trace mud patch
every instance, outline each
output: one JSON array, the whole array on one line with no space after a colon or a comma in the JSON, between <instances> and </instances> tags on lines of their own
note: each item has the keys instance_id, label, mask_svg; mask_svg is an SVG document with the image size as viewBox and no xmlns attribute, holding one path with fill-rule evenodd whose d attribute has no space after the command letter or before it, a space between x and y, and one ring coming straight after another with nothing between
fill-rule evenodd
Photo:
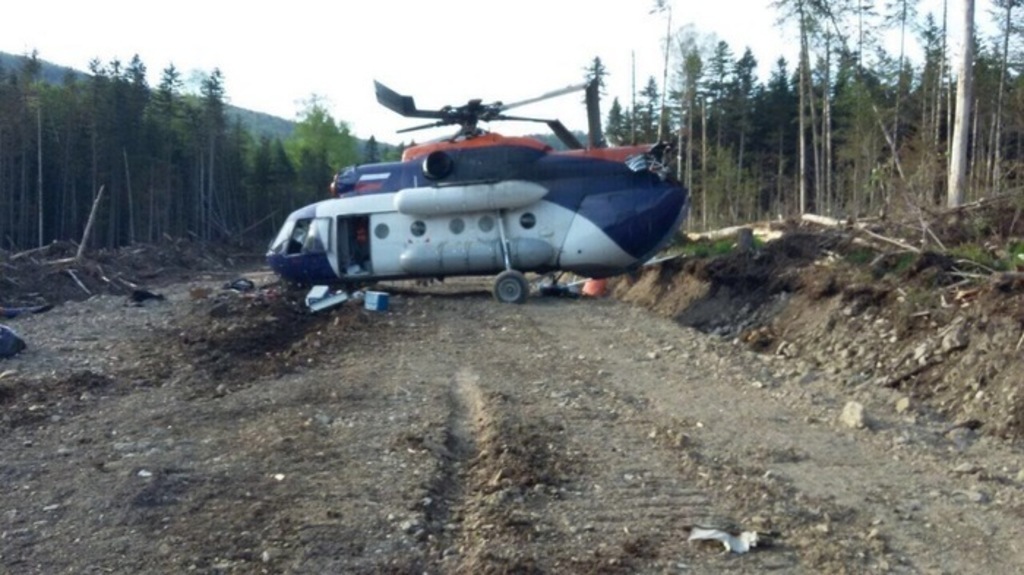
<instances>
[{"instance_id":1,"label":"mud patch","mask_svg":"<svg viewBox=\"0 0 1024 575\"><path fill-rule=\"evenodd\" d=\"M113 378L90 371L81 371L62 376L39 379L21 379L17 375L0 380L0 408L3 414L3 427L13 428L71 415L80 411L88 406L91 400L102 394L122 393L126 390L118 390Z\"/></svg>"},{"instance_id":2,"label":"mud patch","mask_svg":"<svg viewBox=\"0 0 1024 575\"><path fill-rule=\"evenodd\" d=\"M158 333L145 347L148 367L155 369L162 365L179 364L191 366L192 374L181 379L194 390L194 397L211 397L247 387L262 378L279 376L299 368L319 365L331 359L337 349L350 344L349 338L358 333L367 323L366 311L354 305L342 306L315 315L306 310L297 297L288 297L276 292L265 292L251 296L228 294L197 303L170 333Z\"/></svg>"}]
</instances>

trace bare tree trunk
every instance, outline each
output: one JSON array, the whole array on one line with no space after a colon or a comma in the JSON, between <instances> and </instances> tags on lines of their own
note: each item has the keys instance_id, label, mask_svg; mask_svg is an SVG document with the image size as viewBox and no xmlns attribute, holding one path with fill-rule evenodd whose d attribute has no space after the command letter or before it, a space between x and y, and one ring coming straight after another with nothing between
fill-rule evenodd
<instances>
[{"instance_id":1,"label":"bare tree trunk","mask_svg":"<svg viewBox=\"0 0 1024 575\"><path fill-rule=\"evenodd\" d=\"M833 215L837 208L838 201L835 197L832 182L832 150L831 109L831 56L830 41L826 46L825 64L825 74L823 90L822 130L823 136L823 171L825 206L825 213Z\"/></svg>"},{"instance_id":2,"label":"bare tree trunk","mask_svg":"<svg viewBox=\"0 0 1024 575\"><path fill-rule=\"evenodd\" d=\"M44 212L43 189L43 165L41 121L41 101L37 101L37 162L37 181L38 225L38 241L37 246L41 248L44 244Z\"/></svg>"},{"instance_id":3,"label":"bare tree trunk","mask_svg":"<svg viewBox=\"0 0 1024 575\"><path fill-rule=\"evenodd\" d=\"M965 178L966 172L968 137L968 123L971 117L971 107L973 76L973 54L974 0L963 0L963 46L961 56L957 64L958 73L956 110L949 169L949 178L947 194L947 207L956 207L964 203L966 183Z\"/></svg>"},{"instance_id":4,"label":"bare tree trunk","mask_svg":"<svg viewBox=\"0 0 1024 575\"><path fill-rule=\"evenodd\" d=\"M702 209L703 225L702 231L707 231L708 227L708 200L707 196L708 192L707 163L708 158L707 139L707 109L706 102L702 98L701 105L702 141L702 201L703 205Z\"/></svg>"},{"instance_id":5,"label":"bare tree trunk","mask_svg":"<svg viewBox=\"0 0 1024 575\"><path fill-rule=\"evenodd\" d=\"M123 155L127 194L128 217L129 231L129 244L134 245L136 240L135 229L135 223L134 216L135 214L131 181L127 152L125 148L122 149Z\"/></svg>"},{"instance_id":6,"label":"bare tree trunk","mask_svg":"<svg viewBox=\"0 0 1024 575\"><path fill-rule=\"evenodd\" d=\"M658 143L663 142L665 137L664 130L667 124L666 115L666 97L668 89L667 84L671 38L671 29L672 13L671 6L666 7L668 13L664 52L663 80L662 84L658 131Z\"/></svg>"},{"instance_id":7,"label":"bare tree trunk","mask_svg":"<svg viewBox=\"0 0 1024 575\"><path fill-rule=\"evenodd\" d=\"M636 113L636 69L635 50L631 54L632 65L631 78L631 101L630 116L631 141L632 146L637 144Z\"/></svg>"},{"instance_id":8,"label":"bare tree trunk","mask_svg":"<svg viewBox=\"0 0 1024 575\"><path fill-rule=\"evenodd\" d=\"M785 149L784 132L780 129L777 156L776 191L776 200L778 205L779 219L781 220L787 211L786 208L784 193L784 179L785 157L786 159Z\"/></svg>"},{"instance_id":9,"label":"bare tree trunk","mask_svg":"<svg viewBox=\"0 0 1024 575\"><path fill-rule=\"evenodd\" d=\"M687 128L686 157L686 185L692 195L693 191L693 156L694 152L693 141L694 126L693 117L693 101L694 95L688 95L686 116Z\"/></svg>"},{"instance_id":10,"label":"bare tree trunk","mask_svg":"<svg viewBox=\"0 0 1024 575\"><path fill-rule=\"evenodd\" d=\"M1008 64L1009 41L1011 32L1015 26L1012 17L1012 10L1015 2L1006 2L1003 26L1004 30L1003 38L1002 55L1000 66L1000 75L995 116L994 137L992 156L992 192L995 196L1001 193L1001 175L1002 154L1001 145L1004 100L1004 95L1006 87Z\"/></svg>"},{"instance_id":11,"label":"bare tree trunk","mask_svg":"<svg viewBox=\"0 0 1024 575\"><path fill-rule=\"evenodd\" d=\"M101 185L93 201L88 220L87 221L80 244L76 253L75 260L80 260L88 243L98 207L103 196L104 186Z\"/></svg>"},{"instance_id":12,"label":"bare tree trunk","mask_svg":"<svg viewBox=\"0 0 1024 575\"><path fill-rule=\"evenodd\" d=\"M806 212L806 198L807 194L806 185L807 170L806 151L806 92L807 74L806 69L807 51L805 34L801 23L801 45L798 89L799 95L798 150L799 165L798 174L798 211L801 216Z\"/></svg>"}]
</instances>

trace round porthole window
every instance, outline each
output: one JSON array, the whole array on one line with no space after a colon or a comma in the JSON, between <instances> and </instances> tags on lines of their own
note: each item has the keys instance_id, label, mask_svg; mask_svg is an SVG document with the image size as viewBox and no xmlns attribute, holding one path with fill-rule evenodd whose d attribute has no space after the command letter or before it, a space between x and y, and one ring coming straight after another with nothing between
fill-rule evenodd
<instances>
[{"instance_id":1,"label":"round porthole window","mask_svg":"<svg viewBox=\"0 0 1024 575\"><path fill-rule=\"evenodd\" d=\"M384 239L388 237L390 231L388 225L381 223L374 227L374 235L379 239Z\"/></svg>"},{"instance_id":2,"label":"round porthole window","mask_svg":"<svg viewBox=\"0 0 1024 575\"><path fill-rule=\"evenodd\" d=\"M412 223L410 230L413 236L420 237L424 235L426 231L426 224L422 221L418 220Z\"/></svg>"},{"instance_id":3,"label":"round porthole window","mask_svg":"<svg viewBox=\"0 0 1024 575\"><path fill-rule=\"evenodd\" d=\"M523 214L520 218L520 224L523 229L529 229L533 228L536 224L536 218L534 214L528 212Z\"/></svg>"},{"instance_id":4,"label":"round porthole window","mask_svg":"<svg viewBox=\"0 0 1024 575\"><path fill-rule=\"evenodd\" d=\"M464 231L465 227L465 223L463 219L460 218L456 218L450 221L449 228L452 234L456 235L460 234Z\"/></svg>"},{"instance_id":5,"label":"round porthole window","mask_svg":"<svg viewBox=\"0 0 1024 575\"><path fill-rule=\"evenodd\" d=\"M492 216L482 216L479 221L479 228L482 232L487 233L494 229L495 222Z\"/></svg>"}]
</instances>

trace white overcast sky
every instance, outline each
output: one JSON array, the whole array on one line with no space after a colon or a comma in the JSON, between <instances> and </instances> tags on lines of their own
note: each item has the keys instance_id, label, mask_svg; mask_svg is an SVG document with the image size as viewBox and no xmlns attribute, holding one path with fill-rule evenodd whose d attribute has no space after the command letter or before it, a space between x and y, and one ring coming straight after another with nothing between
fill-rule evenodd
<instances>
[{"instance_id":1,"label":"white overcast sky","mask_svg":"<svg viewBox=\"0 0 1024 575\"><path fill-rule=\"evenodd\" d=\"M0 19L0 51L19 54L37 50L41 59L86 71L90 59L128 61L137 53L148 68L151 86L157 85L161 71L172 63L187 77L194 71L222 70L228 100L235 105L293 120L313 93L322 98L335 119L346 121L357 136L395 143L415 137L419 142L443 134L433 131L396 135L395 130L415 124L376 104L372 80L377 79L399 92L414 96L420 109L462 104L471 98L512 102L580 82L584 68L598 55L610 73L602 111L606 112L613 96L629 105L634 53L638 91L651 75L661 84L662 45L667 23L665 15L649 14L654 0L353 0L259 3L183 0L167 3L114 0L66 1L36 0L6 3ZM780 28L770 0L667 0L672 9L672 28L690 25L697 31L726 41L737 58L750 46L764 76L780 55L794 62L797 44L791 24ZM585 118L580 95L569 95L515 110L515 114L559 118L572 129L584 129ZM537 132L537 125L490 127L510 133ZM983 19L988 0L978 1L978 17ZM925 4L940 7L940 0L926 0ZM950 0L952 12L963 0Z\"/></svg>"}]
</instances>

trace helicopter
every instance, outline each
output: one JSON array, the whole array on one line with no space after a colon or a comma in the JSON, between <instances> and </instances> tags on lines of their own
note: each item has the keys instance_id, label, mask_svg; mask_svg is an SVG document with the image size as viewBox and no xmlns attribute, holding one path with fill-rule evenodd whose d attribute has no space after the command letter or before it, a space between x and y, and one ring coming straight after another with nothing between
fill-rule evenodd
<instances>
[{"instance_id":1,"label":"helicopter","mask_svg":"<svg viewBox=\"0 0 1024 575\"><path fill-rule=\"evenodd\" d=\"M268 248L267 263L274 272L291 285L329 285L351 290L383 281L471 276L495 276L492 293L496 301L522 304L531 294L526 272L550 276L567 272L598 280L637 269L669 242L688 212L688 191L674 178L668 166L669 146L663 143L608 147L601 132L598 82L594 80L509 104L473 99L462 105L420 110L413 99L375 81L376 99L381 105L405 117L431 120L397 132L455 125L454 135L405 148L400 161L363 164L341 169L330 184L331 197L291 212ZM584 89L589 132L586 145L559 120L509 115L507 110ZM539 122L547 125L566 149L557 149L536 137L504 135L481 129L478 124L499 121Z\"/></svg>"}]
</instances>

